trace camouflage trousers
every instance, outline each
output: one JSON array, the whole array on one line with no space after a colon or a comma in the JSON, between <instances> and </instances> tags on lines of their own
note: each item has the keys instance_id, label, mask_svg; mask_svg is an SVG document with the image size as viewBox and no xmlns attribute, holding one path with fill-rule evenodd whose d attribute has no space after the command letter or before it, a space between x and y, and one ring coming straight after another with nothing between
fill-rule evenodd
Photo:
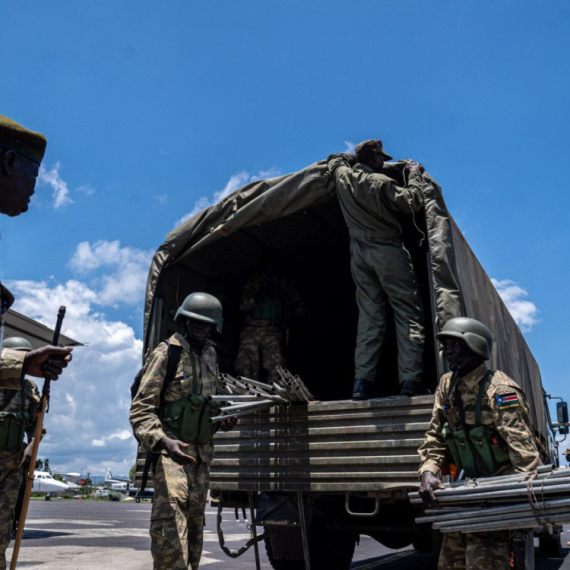
<instances>
[{"instance_id":1,"label":"camouflage trousers","mask_svg":"<svg viewBox=\"0 0 570 570\"><path fill-rule=\"evenodd\" d=\"M438 570L510 570L510 560L509 537L508 532L482 533L464 533L444 533L443 542L438 564Z\"/></svg>"},{"instance_id":2,"label":"camouflage trousers","mask_svg":"<svg viewBox=\"0 0 570 570\"><path fill-rule=\"evenodd\" d=\"M269 321L256 320L251 323L246 324L240 335L240 343L235 364L236 374L254 379L261 379L261 367L267 372L267 381L276 381L280 378L275 370L276 365L285 365L282 346L283 340L283 332L282 328L273 324Z\"/></svg>"},{"instance_id":3,"label":"camouflage trousers","mask_svg":"<svg viewBox=\"0 0 570 570\"><path fill-rule=\"evenodd\" d=\"M10 543L11 537L15 505L18 497L18 493L22 476L19 470L19 461L20 453L15 454L6 452L0 452L0 570L6 570L6 560L5 553Z\"/></svg>"},{"instance_id":4,"label":"camouflage trousers","mask_svg":"<svg viewBox=\"0 0 570 570\"><path fill-rule=\"evenodd\" d=\"M359 310L357 337L355 356L355 377L374 381L379 361L382 343L389 319L393 312L396 328L399 379L400 383L406 380L420 381L423 368L423 356L424 338L422 306L418 286L410 256L399 238L387 239L379 242L357 240L353 238L351 242L351 269L356 288L356 300Z\"/></svg>"},{"instance_id":5,"label":"camouflage trousers","mask_svg":"<svg viewBox=\"0 0 570 570\"><path fill-rule=\"evenodd\" d=\"M187 465L180 465L166 456L160 455L153 472L154 495L150 526L151 550L154 563L153 570L198 570L202 552L204 517L209 481L210 464L203 462Z\"/></svg>"}]
</instances>

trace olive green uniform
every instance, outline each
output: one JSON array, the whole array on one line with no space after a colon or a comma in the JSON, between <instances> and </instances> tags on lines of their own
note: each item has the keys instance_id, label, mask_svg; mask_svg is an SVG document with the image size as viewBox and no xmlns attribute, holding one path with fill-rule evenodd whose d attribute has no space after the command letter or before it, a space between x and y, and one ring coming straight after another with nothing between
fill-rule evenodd
<instances>
[{"instance_id":1,"label":"olive green uniform","mask_svg":"<svg viewBox=\"0 0 570 570\"><path fill-rule=\"evenodd\" d=\"M374 171L364 164L357 163L352 167L355 157L345 153L329 156L328 166L334 177L340 204L350 235L351 269L356 288L356 299L359 310L359 315L355 357L355 377L374 381L382 344L391 308L395 318L397 338L399 381L420 381L423 367L423 354L424 338L422 308L418 285L409 253L404 246L401 237L402 230L395 213L411 214L419 211L424 204L421 189L422 174L418 171L411 172L408 183L403 187L397 186L393 179Z\"/></svg>"},{"instance_id":2,"label":"olive green uniform","mask_svg":"<svg viewBox=\"0 0 570 570\"><path fill-rule=\"evenodd\" d=\"M26 421L25 432L29 441L34 437L40 408L40 394L35 383L26 379L22 379L22 364L25 353L20 351L5 349L2 352L2 364L0 368L0 412L13 413L25 412L29 415ZM14 511L22 478L19 467L25 443L21 442L15 449L0 449L0 570L4 570L6 566L5 552L10 542L13 523ZM23 403L22 400L22 381L23 383Z\"/></svg>"},{"instance_id":3,"label":"olive green uniform","mask_svg":"<svg viewBox=\"0 0 570 570\"><path fill-rule=\"evenodd\" d=\"M155 570L198 570L202 550L204 517L209 481L210 464L214 455L213 442L203 444L191 443L185 452L197 459L197 464L180 465L161 453L153 470L154 498L151 516L150 532L152 544L151 549ZM164 435L174 439L180 439L161 418L160 407L161 392L167 372L168 354L168 343L160 343L148 358L139 389L131 405L130 418L134 433L146 448L158 452L158 444ZM181 335L177 333L170 338L169 343L182 348L176 373L164 392L164 405L182 399L193 393L194 375L189 342ZM207 339L200 355L194 352L197 393L205 397L215 394L218 371L216 352L212 343Z\"/></svg>"},{"instance_id":4,"label":"olive green uniform","mask_svg":"<svg viewBox=\"0 0 570 570\"><path fill-rule=\"evenodd\" d=\"M418 451L421 459L420 474L427 470L436 475L449 456L449 451L444 438L445 424L454 432L463 429L455 396L456 386L464 406L465 422L470 430L476 427L477 403L481 382L485 377L480 406L480 424L496 431L496 439L507 453L504 461L493 475L532 471L541 463L540 456L529 415L529 408L521 388L500 370L488 377L486 365L482 363L478 368L461 378L452 386L452 373L443 375L435 395L432 417L424 442ZM470 570L492 570L507 569L510 561L508 532L498 533L445 533L439 561L439 570L463 569Z\"/></svg>"}]
</instances>

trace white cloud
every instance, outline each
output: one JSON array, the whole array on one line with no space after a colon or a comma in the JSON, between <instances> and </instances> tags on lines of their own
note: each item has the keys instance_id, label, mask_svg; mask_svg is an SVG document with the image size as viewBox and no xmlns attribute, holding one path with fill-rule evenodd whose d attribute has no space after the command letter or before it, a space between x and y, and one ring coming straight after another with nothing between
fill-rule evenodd
<instances>
[{"instance_id":1,"label":"white cloud","mask_svg":"<svg viewBox=\"0 0 570 570\"><path fill-rule=\"evenodd\" d=\"M80 186L77 188L77 192L80 192L85 194L89 196L95 193L95 188L93 188L90 184L87 184Z\"/></svg>"},{"instance_id":2,"label":"white cloud","mask_svg":"<svg viewBox=\"0 0 570 570\"><path fill-rule=\"evenodd\" d=\"M97 289L97 298L91 302L103 305L115 306L119 303L134 304L140 302L144 295L149 266L154 252L150 250L143 250L127 247L121 247L119 241L109 241L101 240L92 244L88 242L82 242L77 246L74 254L69 263L70 268L84 276L96 270L107 270L107 273L99 274L90 281L90 285Z\"/></svg>"},{"instance_id":3,"label":"white cloud","mask_svg":"<svg viewBox=\"0 0 570 570\"><path fill-rule=\"evenodd\" d=\"M223 189L214 193L213 197L209 198L204 196L200 197L195 203L191 211L180 218L175 222L174 227L177 227L194 216L201 211L219 202L230 195L238 189L249 183L274 177L280 175L280 171L273 169L265 171L261 171L256 174L250 174L246 171L239 172L231 177Z\"/></svg>"},{"instance_id":4,"label":"white cloud","mask_svg":"<svg viewBox=\"0 0 570 570\"><path fill-rule=\"evenodd\" d=\"M59 170L61 165L58 160L51 170L47 170L43 165L40 166L38 178L38 184L51 186L53 190L52 195L54 199L54 208L58 209L64 205L73 202L69 196L69 189L67 183L59 176Z\"/></svg>"},{"instance_id":5,"label":"white cloud","mask_svg":"<svg viewBox=\"0 0 570 570\"><path fill-rule=\"evenodd\" d=\"M491 280L509 311L520 328L522 332L530 332L535 324L539 323L538 315L539 311L534 303L525 299L528 295L527 291L510 280L499 280L492 278Z\"/></svg>"},{"instance_id":6,"label":"white cloud","mask_svg":"<svg viewBox=\"0 0 570 570\"><path fill-rule=\"evenodd\" d=\"M130 401L129 386L141 365L142 341L136 337L134 330L124 322L111 320L93 308L100 292L75 279L62 284L30 281L12 281L9 285L18 297L14 309L53 328L59 305L65 305L67 310L62 329L62 333L88 346L74 348L72 362L57 383L52 385L50 411L46 418L47 435L40 446L39 457L49 457L52 465L61 471L82 471L85 465L92 473L104 472L107 466L120 473L127 473L135 460L136 444L131 434L128 416Z\"/></svg>"},{"instance_id":7,"label":"white cloud","mask_svg":"<svg viewBox=\"0 0 570 570\"><path fill-rule=\"evenodd\" d=\"M168 195L166 194L159 194L161 195L156 195L155 197L161 205L167 203L168 199Z\"/></svg>"},{"instance_id":8,"label":"white cloud","mask_svg":"<svg viewBox=\"0 0 570 570\"><path fill-rule=\"evenodd\" d=\"M349 153L355 153L355 151L356 143L354 143L350 141L344 141L345 147L346 147L344 151L344 152Z\"/></svg>"},{"instance_id":9,"label":"white cloud","mask_svg":"<svg viewBox=\"0 0 570 570\"><path fill-rule=\"evenodd\" d=\"M51 465L62 471L85 471L84 467L95 474L104 471L108 467L121 474L127 474L135 460L136 446L129 424L130 386L141 364L142 340L138 339L132 327L120 320L112 320L102 312L105 306L128 309L130 315L134 309L140 320L148 269L153 252L120 246L119 241L99 241L93 244L84 241L78 245L68 266L82 279L72 279L63 284L51 279L44 281L11 281L9 285L17 297L14 309L53 328L59 305L65 305L67 310L62 329L64 334L86 345L73 350L73 361L57 383L52 386L50 412L46 417L47 435L40 446L40 457L50 457Z\"/></svg>"}]
</instances>

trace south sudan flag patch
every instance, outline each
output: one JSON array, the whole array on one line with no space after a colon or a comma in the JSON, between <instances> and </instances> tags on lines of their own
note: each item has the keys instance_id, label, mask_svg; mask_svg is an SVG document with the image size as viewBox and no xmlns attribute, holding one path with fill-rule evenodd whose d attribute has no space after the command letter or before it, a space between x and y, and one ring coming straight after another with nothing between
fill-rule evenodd
<instances>
[{"instance_id":1,"label":"south sudan flag patch","mask_svg":"<svg viewBox=\"0 0 570 570\"><path fill-rule=\"evenodd\" d=\"M497 404L500 409L504 409L519 406L520 404L518 396L516 393L508 393L510 394L497 395L495 396Z\"/></svg>"}]
</instances>

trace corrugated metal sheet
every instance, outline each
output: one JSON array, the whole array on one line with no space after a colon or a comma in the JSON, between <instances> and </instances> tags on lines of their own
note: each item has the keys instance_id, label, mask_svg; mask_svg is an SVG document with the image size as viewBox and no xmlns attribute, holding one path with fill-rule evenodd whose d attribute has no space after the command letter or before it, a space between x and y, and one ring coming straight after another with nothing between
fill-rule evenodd
<instances>
[{"instance_id":1,"label":"corrugated metal sheet","mask_svg":"<svg viewBox=\"0 0 570 570\"><path fill-rule=\"evenodd\" d=\"M215 437L216 458L212 464L210 489L239 490L324 492L379 491L418 486L417 470L419 466L417 449L422 442L429 423L433 402L432 395L414 398L396 397L364 402L344 401L312 403L308 405L274 408L268 412L242 417L237 427L231 432L219 432Z\"/></svg>"}]
</instances>

